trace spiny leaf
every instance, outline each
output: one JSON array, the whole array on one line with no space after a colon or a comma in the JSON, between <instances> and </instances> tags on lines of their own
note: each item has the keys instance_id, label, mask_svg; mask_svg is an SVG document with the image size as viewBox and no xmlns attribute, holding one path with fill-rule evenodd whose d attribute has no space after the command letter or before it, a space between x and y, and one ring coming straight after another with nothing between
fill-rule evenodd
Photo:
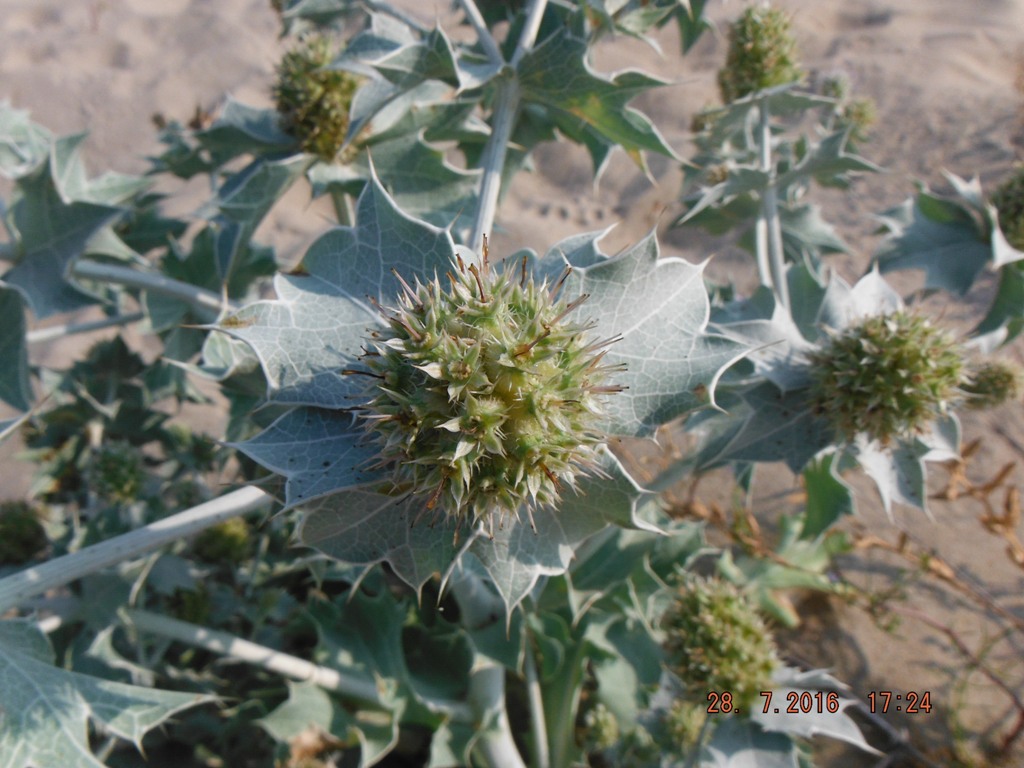
<instances>
[{"instance_id":1,"label":"spiny leaf","mask_svg":"<svg viewBox=\"0 0 1024 768\"><path fill-rule=\"evenodd\" d=\"M937 196L922 185L917 196L880 216L887 237L874 257L883 272L900 269L919 269L925 271L926 288L937 288L963 295L969 290L980 273L989 262L996 269L1024 259L1024 253L1013 248L1006 240L998 224L998 215L994 207L984 201L977 178L969 182L947 172L947 177L954 189L955 197Z\"/></svg>"},{"instance_id":2,"label":"spiny leaf","mask_svg":"<svg viewBox=\"0 0 1024 768\"><path fill-rule=\"evenodd\" d=\"M876 485L886 511L891 517L893 501L920 509L928 514L926 490L927 461L947 461L959 457L960 426L956 416L951 414L934 422L928 431L919 436L897 441L890 447L883 447L862 437L844 451L844 458L855 460Z\"/></svg>"},{"instance_id":3,"label":"spiny leaf","mask_svg":"<svg viewBox=\"0 0 1024 768\"><path fill-rule=\"evenodd\" d=\"M577 317L596 319L599 336L622 335L623 341L610 345L605 359L610 364L625 364L627 370L615 376L615 382L629 388L607 402L604 428L612 434L647 435L677 416L713 402L715 385L722 371L746 352L744 344L706 331L710 308L703 281L703 268L677 258L659 258L657 242L653 234L616 257L574 268L563 289L568 296L588 294L591 298L575 313ZM550 264L556 262L561 253L557 245L544 259Z\"/></svg>"},{"instance_id":4,"label":"spiny leaf","mask_svg":"<svg viewBox=\"0 0 1024 768\"><path fill-rule=\"evenodd\" d=\"M626 527L651 528L636 518L637 507L644 494L610 453L604 453L602 469L608 477L590 476L582 478L578 495L566 491L558 510L543 509L534 513L535 532L523 513L522 519L506 519L490 538L489 532L477 533L466 549L483 566L511 611L533 587L540 576L561 573L568 567L575 545L610 523ZM384 495L365 488L356 488L308 505L300 534L301 541L345 562L364 566L387 561L401 578L418 591L431 576L448 572L462 552L456 544L453 531L443 522L432 528L432 515L421 502ZM474 532L463 529L463 547Z\"/></svg>"},{"instance_id":5,"label":"spiny leaf","mask_svg":"<svg viewBox=\"0 0 1024 768\"><path fill-rule=\"evenodd\" d=\"M182 709L213 700L210 696L164 691L112 682L64 670L53 665L53 653L46 638L32 623L21 621L0 622L0 765L4 768L34 768L38 766L60 766L70 768L104 768L89 748L87 722L93 718L113 734L139 745L144 734Z\"/></svg>"},{"instance_id":6,"label":"spiny leaf","mask_svg":"<svg viewBox=\"0 0 1024 768\"><path fill-rule=\"evenodd\" d=\"M362 430L355 425L351 414L339 411L302 407L288 412L257 436L235 447L261 464L286 478L286 502L288 506L306 503L346 488L367 483L380 478L380 473L367 468L378 451L366 438Z\"/></svg>"},{"instance_id":7,"label":"spiny leaf","mask_svg":"<svg viewBox=\"0 0 1024 768\"><path fill-rule=\"evenodd\" d=\"M648 119L639 112L625 105L640 92L665 84L660 81L635 71L623 72L609 79L594 74L585 60L586 40L573 36L568 30L561 30L522 58L518 68L519 83L524 100L539 103L554 111L563 113L587 124L611 143L620 145L638 164L643 165L640 152L645 149L674 158L674 153Z\"/></svg>"},{"instance_id":8,"label":"spiny leaf","mask_svg":"<svg viewBox=\"0 0 1024 768\"><path fill-rule=\"evenodd\" d=\"M2 101L0 105L0 174L9 179L16 179L26 175L44 161L48 154L53 137L48 130L30 121L28 111L13 109L8 101Z\"/></svg>"},{"instance_id":9,"label":"spiny leaf","mask_svg":"<svg viewBox=\"0 0 1024 768\"><path fill-rule=\"evenodd\" d=\"M769 732L784 733L801 738L824 736L846 742L863 750L878 755L882 754L867 743L859 727L846 711L856 700L837 693L838 712L817 711L817 696L826 696L830 690L847 688L822 670L801 671L793 668L785 667L776 672L773 691L773 705L767 713L763 712L763 707L756 707L750 714L751 720ZM788 711L787 707L793 696L799 701L806 693L811 695L813 704L808 711Z\"/></svg>"},{"instance_id":10,"label":"spiny leaf","mask_svg":"<svg viewBox=\"0 0 1024 768\"><path fill-rule=\"evenodd\" d=\"M798 752L793 741L784 734L767 732L747 718L731 717L724 720L715 730L711 740L706 749L707 757L700 762L701 768L783 768L799 768Z\"/></svg>"},{"instance_id":11,"label":"spiny leaf","mask_svg":"<svg viewBox=\"0 0 1024 768\"><path fill-rule=\"evenodd\" d=\"M13 230L16 265L2 276L3 281L20 288L36 318L42 319L56 313L69 311L95 302L65 279L73 261L83 253L91 237L122 215L120 208L88 202L64 200L59 193L52 171L52 162L40 166L32 173L19 180L16 199L9 212L9 224Z\"/></svg>"}]
</instances>

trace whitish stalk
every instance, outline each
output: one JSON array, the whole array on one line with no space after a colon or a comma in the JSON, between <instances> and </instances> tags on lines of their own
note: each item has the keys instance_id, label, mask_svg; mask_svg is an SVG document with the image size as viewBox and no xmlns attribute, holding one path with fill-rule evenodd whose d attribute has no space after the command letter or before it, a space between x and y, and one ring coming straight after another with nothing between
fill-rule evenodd
<instances>
[{"instance_id":1,"label":"whitish stalk","mask_svg":"<svg viewBox=\"0 0 1024 768\"><path fill-rule=\"evenodd\" d=\"M255 487L245 487L177 514L138 529L0 579L0 615L32 597L62 586L91 573L149 552L184 537L190 536L228 519L262 509L269 505L272 497Z\"/></svg>"},{"instance_id":2,"label":"whitish stalk","mask_svg":"<svg viewBox=\"0 0 1024 768\"><path fill-rule=\"evenodd\" d=\"M469 246L477 252L481 252L483 237L492 230L497 208L508 145L514 125L519 105L519 89L515 78L509 73L503 73L498 84L492 130L482 158L482 175L477 209L469 240Z\"/></svg>"},{"instance_id":3,"label":"whitish stalk","mask_svg":"<svg viewBox=\"0 0 1024 768\"><path fill-rule=\"evenodd\" d=\"M757 223L757 235L758 266L763 283L765 278L763 261L767 259L771 280L765 284L773 288L779 301L784 308L788 309L790 304L785 269L774 169L772 161L770 119L767 98L761 98L759 106L759 144L761 169L771 176L763 195L762 210Z\"/></svg>"},{"instance_id":4,"label":"whitish stalk","mask_svg":"<svg viewBox=\"0 0 1024 768\"><path fill-rule=\"evenodd\" d=\"M499 78L496 96L492 129L482 159L482 176L477 209L468 243L471 248L478 251L482 248L483 237L492 230L495 217L509 141L515 124L520 98L518 82L513 72L505 71ZM515 68L524 55L533 47L548 0L531 0L526 21L511 62L511 68Z\"/></svg>"},{"instance_id":5,"label":"whitish stalk","mask_svg":"<svg viewBox=\"0 0 1024 768\"><path fill-rule=\"evenodd\" d=\"M531 0L531 4L528 10L526 21L511 62L513 67L517 66L524 55L531 50L536 39L548 0Z\"/></svg>"},{"instance_id":6,"label":"whitish stalk","mask_svg":"<svg viewBox=\"0 0 1024 768\"><path fill-rule=\"evenodd\" d=\"M202 319L208 321L216 320L223 310L231 307L230 303L214 292L155 273L150 273L116 265L98 263L86 260L80 260L74 263L73 272L74 277L128 286L163 295L189 304Z\"/></svg>"},{"instance_id":7,"label":"whitish stalk","mask_svg":"<svg viewBox=\"0 0 1024 768\"><path fill-rule=\"evenodd\" d=\"M532 644L527 643L525 650L524 670L525 674L530 715L531 733L533 738L534 768L550 768L550 755L547 736L547 727L542 694Z\"/></svg>"},{"instance_id":8,"label":"whitish stalk","mask_svg":"<svg viewBox=\"0 0 1024 768\"><path fill-rule=\"evenodd\" d=\"M474 0L458 0L468 20L473 27L482 46L489 59L496 65L504 64L504 60L499 47L493 36L488 29L480 11Z\"/></svg>"},{"instance_id":9,"label":"whitish stalk","mask_svg":"<svg viewBox=\"0 0 1024 768\"><path fill-rule=\"evenodd\" d=\"M384 706L375 682L343 675L334 669L314 664L300 658L243 639L226 632L210 629L143 610L128 609L123 612L129 623L139 630L207 650L225 657L259 667L293 680L308 682L371 706L380 708ZM468 707L457 702L464 710L463 715L469 715Z\"/></svg>"},{"instance_id":10,"label":"whitish stalk","mask_svg":"<svg viewBox=\"0 0 1024 768\"><path fill-rule=\"evenodd\" d=\"M527 768L513 739L505 705L505 670L501 665L478 655L470 676L469 691L469 703L473 710L475 722L484 729L473 751L489 768Z\"/></svg>"},{"instance_id":11,"label":"whitish stalk","mask_svg":"<svg viewBox=\"0 0 1024 768\"><path fill-rule=\"evenodd\" d=\"M80 333L84 333L116 326L128 325L142 320L145 316L141 311L129 314L120 315L99 320L75 324L64 324L30 331L26 335L26 339L29 344L39 343Z\"/></svg>"}]
</instances>

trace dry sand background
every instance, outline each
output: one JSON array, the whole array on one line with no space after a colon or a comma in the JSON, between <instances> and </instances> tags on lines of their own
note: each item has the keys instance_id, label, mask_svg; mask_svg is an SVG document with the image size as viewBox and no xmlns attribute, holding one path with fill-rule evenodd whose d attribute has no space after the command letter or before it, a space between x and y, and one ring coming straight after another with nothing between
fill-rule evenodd
<instances>
[{"instance_id":1,"label":"dry sand background","mask_svg":"<svg viewBox=\"0 0 1024 768\"><path fill-rule=\"evenodd\" d=\"M844 70L858 94L875 99L879 120L865 154L890 173L860 180L848 194L814 193L856 252L833 263L850 280L861 274L877 241L871 216L900 202L913 192L912 178L943 189L942 168L992 185L1008 173L1024 148L1021 95L1014 90L1019 55L1024 51L1024 3L1019 0L778 0L777 5L790 11L804 62L813 77ZM5 0L0 35L0 95L58 134L92 131L83 153L90 171L143 172L146 156L160 150L149 118L155 113L186 121L198 106L213 110L228 94L251 103L266 103L274 65L283 50L275 17L264 0ZM951 741L949 714L959 715L969 738L995 739L1006 726L1007 698L979 674L971 674L945 635L920 621L905 619L895 634L883 634L860 609L819 599L804 626L789 638L789 653L805 663L832 667L858 690L932 691L933 714L885 717L894 727L909 727L913 743L936 754ZM659 226L665 251L699 261L716 253L711 272L748 280L753 270L728 244L683 231L663 232L678 210L679 170L657 157L650 164L659 184L652 187L622 155L614 159L599 189L593 190L584 151L563 145L541 148L536 172L515 180L491 243L498 253L525 246L542 249L567 235L617 224L604 243L611 252ZM916 548L937 553L953 568L954 579L983 591L1020 626L1024 619L1024 572L1006 558L1003 541L983 529L972 503L933 504L934 523L915 512L901 511L891 525L868 492L862 497L857 524L892 542L905 530ZM713 77L725 54L722 39L709 34L680 65L672 33L662 37L665 59L639 43L624 40L598 51L597 66L605 72L636 65L678 84L636 100L684 157L692 113L717 100ZM971 649L995 640L986 662L1024 696L1024 648L1020 629L999 641L1010 620L934 578L908 588L905 604L952 628ZM984 439L973 470L980 477L1023 455L1024 423L1020 404L966 420L965 435ZM297 189L258 234L278 246L284 260L295 259L325 225L326 215ZM867 553L842 560L844 574L876 590L893 583L906 563L898 557ZM27 469L13 462L11 445L0 447L0 496L24 493ZM783 509L794 481L782 471L758 494L758 515ZM35 361L53 364L80 353L92 338L33 350ZM447 2L403 3L427 23L450 12ZM744 2L711 2L710 18L724 21L739 14ZM971 293L968 311L977 316L992 288L990 280ZM193 189L173 210L185 213L200 191ZM836 755L830 765L876 764ZM950 311L953 322L968 322L966 313ZM1021 749L1008 765L1024 765ZM913 279L899 278L900 288L913 287ZM714 497L713 482L701 489ZM966 680L962 701L956 690Z\"/></svg>"}]
</instances>

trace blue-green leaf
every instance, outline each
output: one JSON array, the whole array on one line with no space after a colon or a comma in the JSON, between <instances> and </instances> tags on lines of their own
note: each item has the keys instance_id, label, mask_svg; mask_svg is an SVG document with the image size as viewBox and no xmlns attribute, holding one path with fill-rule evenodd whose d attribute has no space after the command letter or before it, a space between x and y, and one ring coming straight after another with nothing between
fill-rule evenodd
<instances>
[{"instance_id":1,"label":"blue-green leaf","mask_svg":"<svg viewBox=\"0 0 1024 768\"><path fill-rule=\"evenodd\" d=\"M47 639L33 623L22 621L0 621L0 765L4 768L37 768L41 766L60 766L64 768L104 768L89 747L87 722L94 719L108 731L139 746L144 734L180 710L213 700L210 696L166 691L112 682L76 673L54 666L53 652Z\"/></svg>"},{"instance_id":2,"label":"blue-green leaf","mask_svg":"<svg viewBox=\"0 0 1024 768\"><path fill-rule=\"evenodd\" d=\"M354 422L354 417L347 412L304 407L300 407L285 414L257 436L235 447L261 464L286 478L286 505L291 506L306 503L346 488L371 482L380 478L379 473L367 468L376 454L376 448Z\"/></svg>"},{"instance_id":3,"label":"blue-green leaf","mask_svg":"<svg viewBox=\"0 0 1024 768\"><path fill-rule=\"evenodd\" d=\"M769 732L785 733L800 738L823 736L846 742L866 751L878 755L882 754L867 743L859 727L845 710L857 701L844 695L838 695L838 712L828 712L826 705L820 713L819 706L829 691L842 690L847 688L822 670L802 671L788 667L783 667L774 674L773 703L768 713L764 712L762 707L755 707L750 714L751 720ZM796 711L790 711L788 705L795 696L797 703ZM811 707L802 706L801 696L805 702L809 694L811 702Z\"/></svg>"},{"instance_id":4,"label":"blue-green leaf","mask_svg":"<svg viewBox=\"0 0 1024 768\"><path fill-rule=\"evenodd\" d=\"M0 284L0 327L5 331L0 336L0 399L18 410L27 411L30 407L32 396L29 373L24 305L19 290Z\"/></svg>"},{"instance_id":5,"label":"blue-green leaf","mask_svg":"<svg viewBox=\"0 0 1024 768\"><path fill-rule=\"evenodd\" d=\"M612 434L647 435L677 416L713 402L715 385L723 370L748 351L744 344L706 330L711 306L703 283L703 265L697 266L678 258L660 258L656 239L653 234L616 257L574 268L562 291L569 299L583 293L591 297L575 315L595 318L598 337L622 334L623 340L609 346L606 360L611 364L624 364L627 371L615 375L615 382L629 389L607 400L604 428ZM555 249L544 260L556 260L561 254Z\"/></svg>"},{"instance_id":6,"label":"blue-green leaf","mask_svg":"<svg viewBox=\"0 0 1024 768\"><path fill-rule=\"evenodd\" d=\"M803 474L806 501L803 515L804 523L801 536L805 538L813 538L825 532L843 516L855 514L855 506L852 489L838 474L835 454L827 453L819 456L804 467Z\"/></svg>"},{"instance_id":7,"label":"blue-green leaf","mask_svg":"<svg viewBox=\"0 0 1024 768\"><path fill-rule=\"evenodd\" d=\"M643 165L641 151L646 150L673 157L674 153L657 130L643 114L626 106L637 94L665 83L636 71L624 71L609 79L596 75L586 61L587 42L563 28L524 56L518 65L518 79L524 100L535 102L587 124L610 143L620 145L638 164Z\"/></svg>"},{"instance_id":8,"label":"blue-green leaf","mask_svg":"<svg viewBox=\"0 0 1024 768\"><path fill-rule=\"evenodd\" d=\"M736 717L726 718L715 730L712 739L705 749L706 756L700 762L701 768L799 768L798 754L795 743L784 734L767 732L750 720Z\"/></svg>"}]
</instances>

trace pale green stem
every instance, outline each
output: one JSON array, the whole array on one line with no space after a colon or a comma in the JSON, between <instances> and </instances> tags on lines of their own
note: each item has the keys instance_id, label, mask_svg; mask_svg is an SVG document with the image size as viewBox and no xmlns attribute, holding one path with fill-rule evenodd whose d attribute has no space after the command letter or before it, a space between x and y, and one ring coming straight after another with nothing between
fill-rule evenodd
<instances>
[{"instance_id":1,"label":"pale green stem","mask_svg":"<svg viewBox=\"0 0 1024 768\"><path fill-rule=\"evenodd\" d=\"M196 534L207 528L229 519L267 508L272 498L263 491L253 487L245 487L149 525L0 579L0 615L32 597L62 586L89 574L157 549L176 540Z\"/></svg>"},{"instance_id":2,"label":"pale green stem","mask_svg":"<svg viewBox=\"0 0 1024 768\"><path fill-rule=\"evenodd\" d=\"M788 286L786 275L774 169L772 160L770 118L767 99L762 98L759 105L759 144L761 169L770 175L770 180L763 194L762 210L757 223L757 233L758 267L764 283L764 260L767 259L771 280L765 284L772 287L781 305L788 310L790 304Z\"/></svg>"},{"instance_id":3,"label":"pale green stem","mask_svg":"<svg viewBox=\"0 0 1024 768\"><path fill-rule=\"evenodd\" d=\"M492 130L482 158L482 173L477 210L468 244L475 252L481 252L483 238L492 230L502 183L503 172L507 150L518 111L519 99L518 85L514 77L506 73L499 76L501 79L498 85Z\"/></svg>"},{"instance_id":4,"label":"pale green stem","mask_svg":"<svg viewBox=\"0 0 1024 768\"><path fill-rule=\"evenodd\" d=\"M547 0L531 0L531 4L528 10L526 21L511 62L513 67L517 66L522 58L533 46L536 39L547 4Z\"/></svg>"},{"instance_id":5,"label":"pale green stem","mask_svg":"<svg viewBox=\"0 0 1024 768\"><path fill-rule=\"evenodd\" d=\"M133 287L179 300L190 305L195 313L205 321L215 321L225 309L229 309L233 305L214 292L155 273L150 273L116 265L99 263L86 260L80 260L74 263L72 272L75 277Z\"/></svg>"},{"instance_id":6,"label":"pale green stem","mask_svg":"<svg viewBox=\"0 0 1024 768\"><path fill-rule=\"evenodd\" d=\"M484 729L474 749L476 756L490 768L526 768L512 737L505 704L505 670L501 665L478 654L471 669L468 698L477 728ZM462 624L468 628L479 627L493 620L494 615L503 615L505 608L503 601L474 573L458 571L449 582L449 586L459 605Z\"/></svg>"},{"instance_id":7,"label":"pale green stem","mask_svg":"<svg viewBox=\"0 0 1024 768\"><path fill-rule=\"evenodd\" d=\"M500 193L507 150L518 112L520 97L518 82L513 71L507 71L499 76L496 95L492 130L482 158L482 175L477 209L468 243L473 250L481 251L483 237L492 230ZM512 70L532 47L535 41L548 0L532 0L523 29L511 62Z\"/></svg>"},{"instance_id":8,"label":"pale green stem","mask_svg":"<svg viewBox=\"0 0 1024 768\"><path fill-rule=\"evenodd\" d=\"M488 29L480 11L474 0L459 0L459 4L476 33L479 41L488 57L494 64L499 65L503 64L504 60L499 47L493 36Z\"/></svg>"},{"instance_id":9,"label":"pale green stem","mask_svg":"<svg viewBox=\"0 0 1024 768\"><path fill-rule=\"evenodd\" d=\"M490 768L526 768L512 735L505 705L505 671L504 666L478 655L470 675L469 692L469 702L474 714L474 721L484 729L474 749L475 754Z\"/></svg>"},{"instance_id":10,"label":"pale green stem","mask_svg":"<svg viewBox=\"0 0 1024 768\"><path fill-rule=\"evenodd\" d=\"M533 748L534 768L550 768L550 754L548 744L547 729L542 692L538 676L534 652L531 644L527 642L525 652L524 668L530 714L531 731L533 738Z\"/></svg>"},{"instance_id":11,"label":"pale green stem","mask_svg":"<svg viewBox=\"0 0 1024 768\"><path fill-rule=\"evenodd\" d=\"M99 320L75 324L63 324L31 331L26 334L26 341L30 344L40 343L81 333L85 333L106 328L131 324L144 319L145 315L141 311L129 314L115 316Z\"/></svg>"},{"instance_id":12,"label":"pale green stem","mask_svg":"<svg viewBox=\"0 0 1024 768\"><path fill-rule=\"evenodd\" d=\"M126 609L123 613L128 622L138 630L201 648L225 657L259 667L292 680L310 682L346 697L377 708L383 708L379 690L374 682L343 675L334 669L314 664L300 658L243 639L226 632L210 629L144 610ZM468 719L470 709L461 703L454 703L464 717Z\"/></svg>"}]
</instances>

